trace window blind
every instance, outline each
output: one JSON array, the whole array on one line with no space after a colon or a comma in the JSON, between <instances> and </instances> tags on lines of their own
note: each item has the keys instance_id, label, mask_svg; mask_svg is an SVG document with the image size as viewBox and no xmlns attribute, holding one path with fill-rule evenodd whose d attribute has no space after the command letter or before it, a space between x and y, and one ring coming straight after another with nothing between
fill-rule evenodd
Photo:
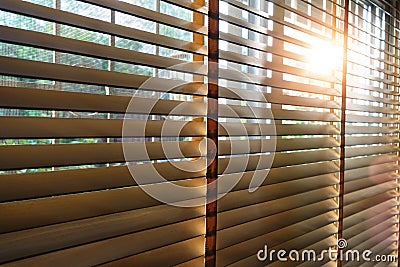
<instances>
[{"instance_id":1,"label":"window blind","mask_svg":"<svg viewBox=\"0 0 400 267\"><path fill-rule=\"evenodd\" d=\"M398 188L397 160L398 150L398 84L396 70L398 66L398 20L394 6L384 2L379 5L373 2L351 2L349 16L349 49L347 94L346 137L346 169L344 179L344 213L343 236L348 242L349 248L361 250L369 249L375 254L397 254L398 210L396 204Z\"/></svg>"},{"instance_id":2,"label":"window blind","mask_svg":"<svg viewBox=\"0 0 400 267\"><path fill-rule=\"evenodd\" d=\"M252 266L266 264L259 261L255 252L267 245L270 250L289 249L320 249L335 245L335 238L338 204L335 200L337 196L339 154L337 150L340 144L338 140L340 116L340 79L335 79L336 65L321 70L316 68L325 67L323 62L316 62L318 56L315 52L323 53L332 38L340 38L343 29L337 26L343 19L340 5L326 1L314 1L310 3L303 1L249 1L245 3L241 1L229 0L221 2L221 43L220 60L227 65L245 72L262 93L272 112L276 133L260 135L261 140L270 138L277 142L271 169L260 167L267 177L260 188L250 194L245 183L256 170L248 167L236 189L218 202L217 265L222 266L233 264L244 266ZM265 152L253 148L249 157ZM266 160L261 158L262 166ZM248 97L248 105L252 99Z\"/></svg>"},{"instance_id":3,"label":"window blind","mask_svg":"<svg viewBox=\"0 0 400 267\"><path fill-rule=\"evenodd\" d=\"M205 71L197 62L208 52L204 42L207 31L204 25L205 3L157 1L105 1L41 0L37 1L1 1L1 70L2 78L0 103L2 107L1 130L2 145L0 149L2 174L1 179L1 262L20 265L89 265L112 264L177 265L203 256L205 205L186 208L168 205L147 195L132 178L130 167L135 175L148 179L148 187L157 187L152 169L156 169L167 179L179 185L191 187L205 185L204 154L199 146L206 134L204 120L206 108L204 100L207 91L204 82ZM199 189L197 193L183 198L177 197L174 201L203 197L205 193ZM170 147L168 154L162 149ZM151 76L153 81L145 83ZM135 153L124 153L131 150Z\"/></svg>"},{"instance_id":4,"label":"window blind","mask_svg":"<svg viewBox=\"0 0 400 267\"><path fill-rule=\"evenodd\" d=\"M399 206L398 191L400 23L398 1L310 0L190 0L1 0L0 5L0 255L0 263L11 266L27 265L184 266L298 266L351 266L355 262L330 259L327 254L319 261L282 262L275 258L261 261L256 254L267 245L269 250L321 251L338 248L338 241L344 239L347 245L343 250L371 250L374 255L398 255L399 233ZM182 188L183 192L168 191L171 185ZM397 262L385 262L386 266L397 266Z\"/></svg>"}]
</instances>

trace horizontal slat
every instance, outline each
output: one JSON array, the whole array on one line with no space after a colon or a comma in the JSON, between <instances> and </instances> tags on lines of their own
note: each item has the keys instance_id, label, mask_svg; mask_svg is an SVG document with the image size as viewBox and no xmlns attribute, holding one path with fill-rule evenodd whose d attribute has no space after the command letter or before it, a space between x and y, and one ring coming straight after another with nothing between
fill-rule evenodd
<instances>
[{"instance_id":1,"label":"horizontal slat","mask_svg":"<svg viewBox=\"0 0 400 267\"><path fill-rule=\"evenodd\" d=\"M52 90L44 90L38 89L0 86L0 106L7 108L16 108L58 110L83 111L121 113L146 113L165 115L205 116L205 104L196 102L188 102L172 100L154 99L142 98L135 96L125 96L103 95L83 93L56 91L57 87ZM273 93L269 94L259 94L259 101L274 103L329 108L338 108L335 102L325 100L288 96ZM256 114L260 113L271 114L268 110L259 111L260 108L253 108L249 110L249 107L240 107L243 109L252 111ZM225 109L229 109L221 104L220 110L222 116ZM232 108L239 107L230 105ZM251 118L255 116L251 113ZM312 117L311 120L317 120Z\"/></svg>"},{"instance_id":2,"label":"horizontal slat","mask_svg":"<svg viewBox=\"0 0 400 267\"><path fill-rule=\"evenodd\" d=\"M5 0L1 2L0 9L11 12L23 15L30 16L50 21L95 31L107 34L110 34L124 38L145 42L156 45L159 45L174 49L206 55L206 48L201 45L188 42L156 34L114 24L100 20L90 18L56 9L33 4L18 0Z\"/></svg>"},{"instance_id":3,"label":"horizontal slat","mask_svg":"<svg viewBox=\"0 0 400 267\"><path fill-rule=\"evenodd\" d=\"M362 100L366 100L374 102L379 102L388 104L392 104L396 105L398 103L393 99L392 99L385 97L378 97L371 95L362 94L349 90L347 97L349 98ZM378 92L381 90L377 90ZM374 89L373 91L375 91Z\"/></svg>"},{"instance_id":4,"label":"horizontal slat","mask_svg":"<svg viewBox=\"0 0 400 267\"><path fill-rule=\"evenodd\" d=\"M195 251L188 251L185 256L189 259L197 256L200 248L203 244L202 240L204 232L204 218L198 218L158 228L104 240L58 251L10 263L9 266L33 265L40 266L64 266L79 265L92 266L108 262L128 256L180 242L191 239L195 237L200 237L194 240L196 246L191 248Z\"/></svg>"},{"instance_id":5,"label":"horizontal slat","mask_svg":"<svg viewBox=\"0 0 400 267\"><path fill-rule=\"evenodd\" d=\"M167 205L161 205L154 207L130 211L70 222L4 234L0 237L0 262L9 261L32 256L79 245L87 243L145 230L204 216L204 209L200 207L196 208L180 208ZM163 217L161 222L159 217Z\"/></svg>"},{"instance_id":6,"label":"horizontal slat","mask_svg":"<svg viewBox=\"0 0 400 267\"><path fill-rule=\"evenodd\" d=\"M272 78L246 73L246 77L244 81L243 75L238 75L238 71L226 69L221 68L219 71L219 78L244 83L253 84L273 87L304 92L327 95L338 96L342 95L336 89L330 88L297 82L287 81L283 80L276 75L272 75ZM237 95L233 94L231 89L226 94L224 90L221 90L221 95L228 98L232 95L237 97ZM248 92L249 90L244 91ZM239 95L243 94L238 94Z\"/></svg>"},{"instance_id":7,"label":"horizontal slat","mask_svg":"<svg viewBox=\"0 0 400 267\"><path fill-rule=\"evenodd\" d=\"M178 266L185 261L190 260L196 257L203 256L204 254L203 246L204 242L204 237L200 236L192 239L176 243L160 248L141 253L133 256L129 256L118 260L112 261L103 265L98 266L110 267L121 266L152 266L157 267L161 265L168 266ZM202 257L200 262L199 260L189 262L192 267L200 266L199 267L204 265L204 260Z\"/></svg>"},{"instance_id":8,"label":"horizontal slat","mask_svg":"<svg viewBox=\"0 0 400 267\"><path fill-rule=\"evenodd\" d=\"M328 186L332 186L338 184L338 179L333 175L323 175L314 177L261 187L256 192L252 193L256 199L266 192L274 192L270 197L263 202L253 205L245 206L240 208L218 213L218 229L220 230L247 222L253 220L259 219L265 216L270 216L277 213L286 211L308 205L316 202L323 201L327 199L322 193L329 191ZM221 200L223 205L229 205L236 195L245 195L245 192L238 193L229 193L225 196L227 200ZM248 199L246 195L244 199Z\"/></svg>"},{"instance_id":9,"label":"horizontal slat","mask_svg":"<svg viewBox=\"0 0 400 267\"><path fill-rule=\"evenodd\" d=\"M115 87L119 87L146 90L164 91L202 95L206 94L206 89L204 84L194 82L190 83L183 81L171 79L153 78L148 82L144 83L150 78L149 76L137 75L125 73L113 72L102 70L70 66L58 64L41 62L5 57L0 56L0 60L4 63L0 65L0 73L6 75L13 75L41 79L46 79L77 83L83 83L108 86Z\"/></svg>"},{"instance_id":10,"label":"horizontal slat","mask_svg":"<svg viewBox=\"0 0 400 267\"><path fill-rule=\"evenodd\" d=\"M346 128L346 134L387 134L398 133L399 131L399 129L394 127L389 127L369 126L354 126L347 125Z\"/></svg>"},{"instance_id":11,"label":"horizontal slat","mask_svg":"<svg viewBox=\"0 0 400 267\"><path fill-rule=\"evenodd\" d=\"M389 114L398 114L399 112L397 109L388 107L383 107L367 105L358 105L348 101L346 108L349 110L366 112L375 112ZM378 99L374 101L380 102L380 100Z\"/></svg>"},{"instance_id":12,"label":"horizontal slat","mask_svg":"<svg viewBox=\"0 0 400 267\"><path fill-rule=\"evenodd\" d=\"M126 49L111 46L107 46L85 41L77 40L60 36L25 30L3 26L0 26L0 40L11 43L22 45L37 47L45 49L100 58L104 59L113 60L126 63L135 64L152 67L165 68L202 75L206 74L205 66L203 64L194 62L187 62L182 60L144 53Z\"/></svg>"},{"instance_id":13,"label":"horizontal slat","mask_svg":"<svg viewBox=\"0 0 400 267\"><path fill-rule=\"evenodd\" d=\"M191 2L190 0L165 0L165 2L181 7L194 11L201 13L206 14L208 10L206 6L200 4L195 2Z\"/></svg>"},{"instance_id":14,"label":"horizontal slat","mask_svg":"<svg viewBox=\"0 0 400 267\"><path fill-rule=\"evenodd\" d=\"M380 214L376 216L370 216L367 218L362 222L349 228L344 229L343 234L343 236L347 239L349 239L355 236L364 232L365 232L365 229L369 229L374 226L382 222L386 221L390 221L395 224L396 217L395 214L398 213L394 208L391 210L386 210ZM372 232L368 232L369 235Z\"/></svg>"},{"instance_id":15,"label":"horizontal slat","mask_svg":"<svg viewBox=\"0 0 400 267\"><path fill-rule=\"evenodd\" d=\"M251 239L301 222L328 212L337 209L337 203L331 199L294 209L263 218L225 229L218 232L219 241L217 245L217 251Z\"/></svg>"},{"instance_id":16,"label":"horizontal slat","mask_svg":"<svg viewBox=\"0 0 400 267\"><path fill-rule=\"evenodd\" d=\"M133 177L140 176L141 184L148 184L158 182L160 178L154 175L156 170L159 175L169 181L203 177L205 176L205 169L206 163L203 159L193 161L184 161L171 163L167 162L163 163L131 165L129 169L125 166L93 168L80 169L57 171L29 173L20 174L2 175L0 181L0 202L22 199L27 199L50 196L114 188L132 186L137 184Z\"/></svg>"},{"instance_id":17,"label":"horizontal slat","mask_svg":"<svg viewBox=\"0 0 400 267\"><path fill-rule=\"evenodd\" d=\"M138 187L128 187L128 188L108 190L86 193L31 200L16 202L12 202L0 204L0 215L3 218L0 223L0 232L4 233L54 224L104 215L136 209L160 205L160 202L151 197ZM187 191L188 195L183 194L171 196L170 203L204 197L205 193L203 189L204 179L199 178L188 181L176 182L176 184L184 186L197 187ZM148 185L155 190L165 190L165 184Z\"/></svg>"},{"instance_id":18,"label":"horizontal slat","mask_svg":"<svg viewBox=\"0 0 400 267\"><path fill-rule=\"evenodd\" d=\"M202 122L174 121L170 120L166 121L127 120L109 119L86 119L82 118L76 119L25 117L0 117L1 124L5 127L0 130L0 138L67 138L90 137L121 137L123 131L124 137L128 137L187 136L205 136L205 124ZM299 124L277 125L275 128L274 125L249 123L245 124L233 123L221 123L219 130L220 136L250 136L281 135L317 135L338 134L338 130L334 126L328 125L305 125Z\"/></svg>"},{"instance_id":19,"label":"horizontal slat","mask_svg":"<svg viewBox=\"0 0 400 267\"><path fill-rule=\"evenodd\" d=\"M110 1L108 0L82 0L84 2L99 6L106 8L137 17L171 26L189 31L203 34L207 34L207 29L202 25L198 25L195 23L178 18L148 9L138 6L115 0Z\"/></svg>"},{"instance_id":20,"label":"horizontal slat","mask_svg":"<svg viewBox=\"0 0 400 267\"><path fill-rule=\"evenodd\" d=\"M138 137L167 136L171 137L182 136L205 136L205 126L203 122L167 121L127 120L112 119L60 118L19 117L0 117L0 122L5 127L0 129L0 138L66 138L89 137L117 137L121 138L124 133L124 137Z\"/></svg>"},{"instance_id":21,"label":"horizontal slat","mask_svg":"<svg viewBox=\"0 0 400 267\"><path fill-rule=\"evenodd\" d=\"M358 168L350 170L346 170L345 173L345 180L346 182L354 180L361 179L367 177L381 174L386 173L394 173L399 168L397 164L394 162L392 163L374 164L370 166Z\"/></svg>"},{"instance_id":22,"label":"horizontal slat","mask_svg":"<svg viewBox=\"0 0 400 267\"><path fill-rule=\"evenodd\" d=\"M220 40L223 40L229 43L250 48L250 49L257 50L263 52L267 51L274 54L301 61L306 61L307 57L282 49L285 38L284 37L276 36L269 34L264 35L274 37L274 42L275 46L268 46L268 44L261 42L254 41L231 33L220 32Z\"/></svg>"},{"instance_id":23,"label":"horizontal slat","mask_svg":"<svg viewBox=\"0 0 400 267\"><path fill-rule=\"evenodd\" d=\"M344 217L348 217L360 212L361 211L374 206L391 199L396 197L399 195L393 190L391 191L382 193L366 199L360 201L346 206L345 208L344 206Z\"/></svg>"},{"instance_id":24,"label":"horizontal slat","mask_svg":"<svg viewBox=\"0 0 400 267\"><path fill-rule=\"evenodd\" d=\"M189 261L179 264L175 265L175 266L180 267L203 267L204 265L204 255L203 255L199 257Z\"/></svg>"},{"instance_id":25,"label":"horizontal slat","mask_svg":"<svg viewBox=\"0 0 400 267\"><path fill-rule=\"evenodd\" d=\"M380 136L347 136L345 142L346 142L346 146L360 145L369 144L376 144L395 143L399 143L400 140L399 140L397 136L393 135L384 135Z\"/></svg>"},{"instance_id":26,"label":"horizontal slat","mask_svg":"<svg viewBox=\"0 0 400 267\"><path fill-rule=\"evenodd\" d=\"M346 159L346 163L345 164L346 170L357 169L357 168L366 167L371 167L371 168L375 165L377 165L392 162L397 162L398 158L397 156L393 155L379 155L375 156L363 157L358 158L354 158Z\"/></svg>"},{"instance_id":27,"label":"horizontal slat","mask_svg":"<svg viewBox=\"0 0 400 267\"><path fill-rule=\"evenodd\" d=\"M235 209L269 201L276 199L283 198L288 196L288 194L281 191L276 192L276 194L267 195L262 195L263 192L270 192L267 187L262 187L257 190L257 194L253 193L252 195L247 189L245 190L232 192L224 196L224 198L220 199L220 203L218 207L218 211L222 212ZM303 193L307 191L300 189L296 192L296 191L292 194L302 194L304 198L302 201L306 203L311 201L312 203L315 199L326 198L324 199L337 197L337 192L332 188L327 187L318 191L323 196L317 196L315 195L317 191L313 192ZM298 197L294 197L295 200ZM317 189L317 187L314 188Z\"/></svg>"},{"instance_id":28,"label":"horizontal slat","mask_svg":"<svg viewBox=\"0 0 400 267\"><path fill-rule=\"evenodd\" d=\"M390 181L384 183L378 184L374 186L350 193L345 194L344 199L344 205L350 205L359 201L361 201L375 196L379 194L381 194L385 192L390 192L395 189L398 188L398 184L394 181Z\"/></svg>"},{"instance_id":29,"label":"horizontal slat","mask_svg":"<svg viewBox=\"0 0 400 267\"><path fill-rule=\"evenodd\" d=\"M372 218L382 213L382 211L385 211L392 214L393 209L397 211L392 215L394 215L398 214L397 207L396 209L397 201L393 198L389 198L388 200L380 202L375 205L368 207L367 207L359 212L354 213L350 216L346 216L343 221L343 225L344 229L348 229L361 223L367 218Z\"/></svg>"},{"instance_id":30,"label":"horizontal slat","mask_svg":"<svg viewBox=\"0 0 400 267\"><path fill-rule=\"evenodd\" d=\"M110 163L137 161L142 161L179 158L187 158L204 156L204 147L200 147L200 142L196 141L192 142L158 142L116 143L83 144L61 145L32 145L0 146L0 157L4 159L0 163L0 169L5 170L48 167L75 165Z\"/></svg>"},{"instance_id":31,"label":"horizontal slat","mask_svg":"<svg viewBox=\"0 0 400 267\"><path fill-rule=\"evenodd\" d=\"M370 239L369 239L355 247L353 248L360 251L365 250L374 246L386 240L387 239L391 239L391 237L395 236L397 231L396 227L391 226L393 227L388 228L386 224L386 227L383 227L380 229L377 227L380 231L374 235L370 236Z\"/></svg>"},{"instance_id":32,"label":"horizontal slat","mask_svg":"<svg viewBox=\"0 0 400 267\"><path fill-rule=\"evenodd\" d=\"M318 98L305 97L291 96L284 94L283 90L297 90L301 92L308 92L317 94L328 95L338 95L337 91L330 90L330 91L325 88L323 92L321 87L310 85L305 86L299 83L283 81L285 87L281 88L277 87L274 87L270 94L259 90L250 90L234 88L229 88L221 86L219 88L219 94L220 98L225 98L239 100L244 100L260 102L265 103L270 103L292 105L338 109L340 106L334 101L318 99ZM277 84L280 82L276 82Z\"/></svg>"},{"instance_id":33,"label":"horizontal slat","mask_svg":"<svg viewBox=\"0 0 400 267\"><path fill-rule=\"evenodd\" d=\"M331 162L322 162L318 163L313 163L305 165L296 165L287 167L279 168L273 168L269 170L261 170L253 171L242 173L226 174L219 177L219 184L220 194L227 191L226 187L226 181L228 185L232 181L238 181L237 185L233 188L236 190L248 189L249 187L250 181L254 178L258 179L267 177L269 179L263 179L261 185L274 184L298 179L309 178L315 176L334 173L339 171L338 167L335 163ZM228 198L227 196L224 198Z\"/></svg>"},{"instance_id":34,"label":"horizontal slat","mask_svg":"<svg viewBox=\"0 0 400 267\"><path fill-rule=\"evenodd\" d=\"M347 182L345 182L345 188L344 186L345 193L349 193L366 188L370 187L390 181L395 181L398 177L397 173L392 172L390 173L385 173L377 175L372 176L368 176L365 178L355 180Z\"/></svg>"},{"instance_id":35,"label":"horizontal slat","mask_svg":"<svg viewBox=\"0 0 400 267\"><path fill-rule=\"evenodd\" d=\"M272 62L263 59L257 58L252 57L248 55L244 55L229 51L220 50L219 55L221 59L240 64L244 64L249 66L272 70L273 71L306 77L313 79L320 80L326 82L333 83L337 81L330 76L326 75L320 75L306 69L299 68L277 63L281 61L285 57L277 55L273 55Z\"/></svg>"},{"instance_id":36,"label":"horizontal slat","mask_svg":"<svg viewBox=\"0 0 400 267\"><path fill-rule=\"evenodd\" d=\"M84 93L68 92L12 87L0 87L0 107L9 108L41 109L48 110L61 110L76 111L99 112L147 114L166 115L205 116L205 104L201 103L180 101L156 99L142 98L134 96L123 96L101 95Z\"/></svg>"},{"instance_id":37,"label":"horizontal slat","mask_svg":"<svg viewBox=\"0 0 400 267\"><path fill-rule=\"evenodd\" d=\"M280 109L272 109L252 107L248 106L228 105L220 105L219 112L219 117L248 118L268 119L287 120L314 121L320 121L337 122L341 120L334 114L326 112L303 111L299 111Z\"/></svg>"},{"instance_id":38,"label":"horizontal slat","mask_svg":"<svg viewBox=\"0 0 400 267\"><path fill-rule=\"evenodd\" d=\"M250 123L246 124L230 123L222 123L219 132L220 136L256 136L275 135L275 134L279 136L284 135L323 135L338 134L339 130L335 127L331 125L317 125L295 124L284 124L275 126L266 124L254 124Z\"/></svg>"},{"instance_id":39,"label":"horizontal slat","mask_svg":"<svg viewBox=\"0 0 400 267\"><path fill-rule=\"evenodd\" d=\"M385 123L389 124L393 123L397 123L399 121L395 118L391 117L386 117L366 116L354 115L348 114L346 117L347 122L360 122L377 123Z\"/></svg>"},{"instance_id":40,"label":"horizontal slat","mask_svg":"<svg viewBox=\"0 0 400 267\"><path fill-rule=\"evenodd\" d=\"M331 233L334 226L331 224L337 220L337 216L333 211L310 219L300 223L291 225L288 227L280 229L277 231L263 235L227 248L226 249L217 251L217 257L218 261L217 266L226 266L245 258L256 255L257 251L263 248L267 241L268 246L272 247L306 234L318 229L323 229L323 233ZM329 225L331 227L323 227Z\"/></svg>"},{"instance_id":41,"label":"horizontal slat","mask_svg":"<svg viewBox=\"0 0 400 267\"><path fill-rule=\"evenodd\" d=\"M364 146L346 147L345 151L346 155L346 157L352 157L368 155L380 154L393 153L398 151L398 147L393 145L374 145L372 146Z\"/></svg>"},{"instance_id":42,"label":"horizontal slat","mask_svg":"<svg viewBox=\"0 0 400 267\"><path fill-rule=\"evenodd\" d=\"M327 148L338 147L339 145L338 141L333 138L320 138L293 138L289 139L283 138L260 139L240 140L220 140L219 143L219 151L218 151L220 155L229 155L240 154L253 153L274 152L300 150L310 149Z\"/></svg>"},{"instance_id":43,"label":"horizontal slat","mask_svg":"<svg viewBox=\"0 0 400 267\"><path fill-rule=\"evenodd\" d=\"M218 170L220 174L226 174L265 169L268 169L272 162L272 167L284 167L292 165L298 165L302 164L318 162L336 160L340 158L337 152L331 149L327 149L323 150L319 150L302 152L282 153L273 154L265 155L244 156L224 158L220 158L219 161Z\"/></svg>"}]
</instances>

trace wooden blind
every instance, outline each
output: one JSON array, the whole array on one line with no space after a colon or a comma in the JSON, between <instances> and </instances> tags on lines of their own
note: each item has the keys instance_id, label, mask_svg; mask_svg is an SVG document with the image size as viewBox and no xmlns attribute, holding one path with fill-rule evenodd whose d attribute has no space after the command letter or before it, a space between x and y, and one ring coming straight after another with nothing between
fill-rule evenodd
<instances>
[{"instance_id":1,"label":"wooden blind","mask_svg":"<svg viewBox=\"0 0 400 267\"><path fill-rule=\"evenodd\" d=\"M91 266L95 265L116 266L347 266L355 263L325 257L317 262L259 261L256 253L267 245L269 250L336 250L339 238L346 239L347 249L371 250L374 255L398 255L399 233L398 163L399 137L400 10L398 1L312 0L122 0L0 0L0 264L12 266ZM211 188L205 186L218 176L217 192L220 198L207 207ZM188 189L183 194L168 191L170 184ZM387 266L397 266L397 262L386 262Z\"/></svg>"},{"instance_id":2,"label":"wooden blind","mask_svg":"<svg viewBox=\"0 0 400 267\"><path fill-rule=\"evenodd\" d=\"M341 79L336 79L337 66L323 66L331 62L316 62L321 53L329 52L329 46L340 45L340 41L336 44L330 40L341 39L343 20L342 6L328 1L251 1L226 0L221 3L221 37L220 59L226 62L227 66L245 72L251 80L240 87L245 89L249 82L257 85L273 115L273 123L276 131L271 133L258 134L257 139L250 140L251 144L273 140L276 146L272 166L267 166L268 157L261 154L272 151L262 151L259 146L249 151L241 151L251 158L257 158L261 164L246 169L238 186L218 203L217 265L237 264L241 266L253 266L264 264L257 259L256 252L268 245L269 250L290 249L326 249L335 244L335 239L338 203L336 202L339 166L338 140L340 116ZM248 184L255 172L264 172L266 177L260 188L254 192L248 192ZM253 100L250 95L245 100L249 106ZM261 128L266 122L258 122ZM265 117L255 117L259 120ZM227 78L221 75L221 79Z\"/></svg>"},{"instance_id":3,"label":"wooden blind","mask_svg":"<svg viewBox=\"0 0 400 267\"><path fill-rule=\"evenodd\" d=\"M154 168L166 179L183 186L195 187L205 185L204 156L200 144L206 134L204 120L206 108L204 98L207 92L204 82L205 70L196 62L208 52L203 42L208 30L200 20L206 11L204 5L183 1L89 1L59 0L15 1L0 2L1 16L1 101L2 111L0 135L2 139L1 156L1 251L0 261L18 265L67 266L113 264L157 265L162 264L171 266L193 260L203 255L205 205L187 208L167 205L147 195L135 182L127 166L134 169L133 174L148 180L149 187L156 187ZM197 195L178 197L173 201L204 197L204 190L198 190ZM183 69L180 64L190 64ZM134 151L124 155L125 150ZM151 82L144 83L152 76Z\"/></svg>"},{"instance_id":4,"label":"wooden blind","mask_svg":"<svg viewBox=\"0 0 400 267\"><path fill-rule=\"evenodd\" d=\"M388 255L392 254L397 255L398 227L398 141L398 115L399 106L398 97L399 93L398 80L398 62L399 51L398 18L394 7L390 3L358 2L351 2L349 13L349 36L346 128L345 126L346 140L346 169L344 177L344 211L343 236L348 242L348 249L370 250L375 254Z\"/></svg>"}]
</instances>

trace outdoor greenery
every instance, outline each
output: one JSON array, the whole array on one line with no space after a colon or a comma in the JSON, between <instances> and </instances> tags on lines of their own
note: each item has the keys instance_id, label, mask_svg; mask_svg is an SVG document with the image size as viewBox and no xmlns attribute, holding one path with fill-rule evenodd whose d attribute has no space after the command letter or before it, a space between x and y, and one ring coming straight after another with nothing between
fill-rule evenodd
<instances>
[{"instance_id":1,"label":"outdoor greenery","mask_svg":"<svg viewBox=\"0 0 400 267\"><path fill-rule=\"evenodd\" d=\"M111 45L119 48L170 57L178 56L189 59L191 55L165 48L141 42L136 40L132 40L66 25L59 24L8 12L0 11L0 25L26 30L61 36L68 38L105 45ZM140 75L153 76L157 70L153 68L120 62L112 62L108 60L31 47L0 42L0 55L15 58L87 68L91 68ZM75 0L27 0L27 2L52 8L58 8L64 11L120 25L167 36L191 42L192 37L191 33L132 16ZM101 86L85 84L76 84L47 80L43 80L20 77L0 76L0 85L11 86L18 86L51 90L57 90L98 94L119 94L114 89ZM81 117L116 118L121 115L111 114L103 114L63 111L41 110L13 109L0 108L0 116L20 116L77 118ZM192 12L161 1L153 0L125 0L125 2L136 5L190 21L192 20ZM87 143L106 142L110 140L97 138L56 139L36 139L32 140L22 139L14 139L0 140L0 145L27 145L63 143L71 144L78 143ZM36 169L34 170L22 170L17 172L45 171L50 169ZM114 16L115 21L111 21ZM122 93L125 89L120 89Z\"/></svg>"}]
</instances>

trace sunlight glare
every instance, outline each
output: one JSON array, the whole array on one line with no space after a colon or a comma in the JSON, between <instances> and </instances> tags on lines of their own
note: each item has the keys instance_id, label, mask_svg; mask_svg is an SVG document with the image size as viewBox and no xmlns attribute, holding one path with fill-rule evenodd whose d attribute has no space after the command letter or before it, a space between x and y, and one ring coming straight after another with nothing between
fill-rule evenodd
<instances>
[{"instance_id":1,"label":"sunlight glare","mask_svg":"<svg viewBox=\"0 0 400 267\"><path fill-rule=\"evenodd\" d=\"M322 74L328 75L341 68L342 60L342 52L339 46L327 41L319 40L315 40L317 41L312 42L312 47L309 51L307 55L309 62L310 70L317 73Z\"/></svg>"}]
</instances>

